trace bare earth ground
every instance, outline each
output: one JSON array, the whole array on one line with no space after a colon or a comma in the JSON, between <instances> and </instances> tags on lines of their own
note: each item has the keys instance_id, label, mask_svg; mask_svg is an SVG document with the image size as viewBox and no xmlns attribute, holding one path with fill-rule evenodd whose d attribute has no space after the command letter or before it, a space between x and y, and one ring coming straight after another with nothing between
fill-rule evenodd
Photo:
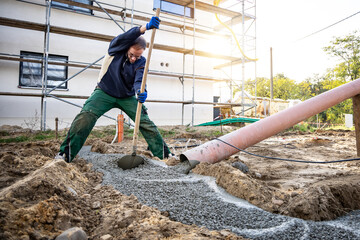
<instances>
[{"instance_id":1,"label":"bare earth ground","mask_svg":"<svg viewBox=\"0 0 360 240\"><path fill-rule=\"evenodd\" d=\"M53 157L59 149L60 141L53 140L33 142L0 144L0 239L53 239L63 231L74 226L82 227L91 239L99 239L107 233L118 239L243 239L226 230L216 231L171 221L165 212L140 204L134 196L123 195L112 187L101 185L102 175L92 170L90 165L83 159L77 159L70 164L60 161L53 161ZM200 163L192 172L215 177L218 184L231 194L244 199L265 210L290 216L318 221L334 219L352 210L360 209L360 161L321 165L296 163L264 159L240 153L216 164ZM253 153L269 156L314 161L328 161L356 157L355 136L354 131L323 131L315 133L286 132L270 138L247 149ZM222 128L218 127L204 127L188 128L180 126L163 127L172 134L166 141L174 153L179 154L191 146L203 143L211 139ZM110 144L112 137L100 139L89 139L86 144L92 145L92 151L103 153L120 153L131 154L131 138L126 138L122 143ZM146 150L147 144L140 138L138 146L142 155L151 157L151 153ZM7 127L0 128L13 136L21 134L22 129ZM236 162L241 162L247 165L249 170L245 173L231 165ZM235 127L222 127L224 133L234 131ZM170 165L176 164L178 160L174 158L166 161Z\"/></svg>"}]
</instances>

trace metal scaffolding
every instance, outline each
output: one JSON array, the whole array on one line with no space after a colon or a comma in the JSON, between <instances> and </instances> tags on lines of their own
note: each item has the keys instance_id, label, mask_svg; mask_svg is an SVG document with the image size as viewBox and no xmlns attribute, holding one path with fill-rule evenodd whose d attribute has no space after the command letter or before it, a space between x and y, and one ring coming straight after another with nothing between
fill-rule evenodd
<instances>
[{"instance_id":1,"label":"metal scaffolding","mask_svg":"<svg viewBox=\"0 0 360 240\"><path fill-rule=\"evenodd\" d=\"M195 44L198 37L203 37L196 34L213 36L214 34L228 38L229 34L221 32L217 32L219 28L214 30L206 28L196 23L197 10L220 14L229 18L230 25L242 23L242 47L245 52L247 32L245 25L246 20L251 20L255 24L256 16L256 10L254 15L246 14L245 4L245 0L237 0L234 5L242 4L242 8L241 13L199 1L193 0L182 1L178 0L166 0L168 2L184 6L184 14L186 6L194 10L192 20L186 19L185 14L183 15L182 24L172 21L172 17L164 17L161 24L171 28L180 29L183 36L183 48L179 47L157 44L154 45L154 49L167 51L181 53L183 57L183 68L182 73L156 71L150 70L149 74L154 76L177 77L180 81L182 85L182 101L167 100L148 100L148 102L182 104L182 119L181 123L184 124L184 106L191 103L191 123L194 125L195 104L209 104L215 107L219 105L224 106L242 106L243 109L242 114L246 111L244 102L245 94L244 87L245 75L245 63L254 62L244 57L238 57L212 53L196 50ZM44 5L23 0L18 1L29 4L34 4L46 7L46 23L42 24L14 19L0 17L0 25L33 30L38 31L44 31L44 47L43 58L38 60L32 59L23 59L22 56L3 53L0 53L0 60L18 61L43 62L44 74L42 84L42 94L21 94L5 92L0 92L0 95L23 96L36 96L41 97L41 129L46 130L46 108L47 96L78 107L80 106L62 98L87 98L87 96L82 96L51 94L50 93L89 68L100 69L98 62L104 57L101 57L90 64L75 62L55 62L49 59L49 42L50 34L54 33L77 37L109 42L116 36L106 35L50 25L52 5L52 0L46 0L46 4ZM126 28L126 24L134 25L134 20L146 22L149 21L152 14L138 11L134 8L134 0L131 3L131 8L127 8L126 0L123 7L116 6L94 0L96 6L68 0L55 0L58 2L78 7L89 9L93 11L105 13L123 32ZM233 93L232 85L237 85L242 87L242 103L229 103L203 102L195 100L195 82L198 80L228 82L232 97ZM214 69L222 70L230 65L231 71L230 75L225 73L226 78L216 78L209 76L205 76L197 75L195 71L196 61L196 56L214 58L227 60L227 62L214 67ZM82 68L80 71L63 81L55 87L48 89L47 83L48 77L48 64L54 64ZM192 79L192 95L191 100L185 100L185 89L184 78ZM236 64L242 64L242 80L234 79L232 75L232 66ZM192 63L193 67L192 74L185 73L185 55L193 54ZM192 48L186 48L185 39L186 36L191 36L193 40L192 44ZM249 39L254 42L253 46L256 56L256 27L255 30L255 36ZM179 32L169 29L160 29L164 31L175 33ZM256 0L253 0L251 8L256 9ZM104 18L104 17L95 15L87 15L90 17ZM121 17L121 21L116 19L112 16ZM104 116L115 120L117 119L108 116ZM256 77L256 62L255 64L255 79ZM186 31L192 31L191 35ZM66 11L66 9L56 9ZM125 26L120 26L121 22ZM104 7L105 5L112 8Z\"/></svg>"}]
</instances>

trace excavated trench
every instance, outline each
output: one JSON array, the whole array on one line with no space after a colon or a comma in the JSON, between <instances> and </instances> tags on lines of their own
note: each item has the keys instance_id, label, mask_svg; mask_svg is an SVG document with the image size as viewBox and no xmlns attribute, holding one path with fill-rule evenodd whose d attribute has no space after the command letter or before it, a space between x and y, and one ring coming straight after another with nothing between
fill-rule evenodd
<instances>
[{"instance_id":1,"label":"excavated trench","mask_svg":"<svg viewBox=\"0 0 360 240\"><path fill-rule=\"evenodd\" d=\"M161 211L168 212L170 219L186 224L193 224L215 230L228 229L241 236L253 239L360 239L360 211L354 211L340 218L331 221L313 222L267 212L243 200L226 193L223 189L217 186L214 178L193 174L185 174L188 166L184 163L173 167L167 166L158 161L146 159L145 164L133 169L125 170L118 168L117 161L124 154L102 154L91 152L90 147L85 146L78 155L93 164L94 169L103 173L103 184L111 185L122 193L128 195L134 194L141 203L157 208Z\"/></svg>"}]
</instances>

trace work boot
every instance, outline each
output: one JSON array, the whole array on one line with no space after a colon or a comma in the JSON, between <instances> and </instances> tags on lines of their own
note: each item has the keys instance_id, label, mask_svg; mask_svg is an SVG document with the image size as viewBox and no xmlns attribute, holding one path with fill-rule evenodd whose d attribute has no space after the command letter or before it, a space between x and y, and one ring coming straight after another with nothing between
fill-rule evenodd
<instances>
[{"instance_id":1,"label":"work boot","mask_svg":"<svg viewBox=\"0 0 360 240\"><path fill-rule=\"evenodd\" d=\"M68 163L69 163L68 159L67 159L65 154L61 152L60 152L53 158L56 159L61 159Z\"/></svg>"},{"instance_id":2,"label":"work boot","mask_svg":"<svg viewBox=\"0 0 360 240\"><path fill-rule=\"evenodd\" d=\"M165 142L163 140L163 157L164 159L172 157L176 156L175 155L171 153Z\"/></svg>"},{"instance_id":3,"label":"work boot","mask_svg":"<svg viewBox=\"0 0 360 240\"><path fill-rule=\"evenodd\" d=\"M180 158L178 157L174 154L170 152L171 153L166 154L168 155L164 157L166 158L169 159L171 158L174 158L178 160Z\"/></svg>"}]
</instances>

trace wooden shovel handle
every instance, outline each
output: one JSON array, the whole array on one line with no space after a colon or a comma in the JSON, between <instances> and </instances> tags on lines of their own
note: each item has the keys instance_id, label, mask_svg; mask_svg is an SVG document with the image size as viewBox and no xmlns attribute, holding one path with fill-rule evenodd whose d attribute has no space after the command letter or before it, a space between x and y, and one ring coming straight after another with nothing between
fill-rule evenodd
<instances>
[{"instance_id":1,"label":"wooden shovel handle","mask_svg":"<svg viewBox=\"0 0 360 240\"><path fill-rule=\"evenodd\" d=\"M152 31L152 33L149 45L148 53L144 70L141 87L140 92L141 93L143 93L145 90L146 83L147 79L147 75L149 67L150 60L153 47L156 29L157 28L153 28ZM133 152L136 152L138 135L140 120L141 115L142 103L138 102L135 120L134 132L133 137ZM160 13L160 8L157 8L156 12L156 16L159 17Z\"/></svg>"}]
</instances>

